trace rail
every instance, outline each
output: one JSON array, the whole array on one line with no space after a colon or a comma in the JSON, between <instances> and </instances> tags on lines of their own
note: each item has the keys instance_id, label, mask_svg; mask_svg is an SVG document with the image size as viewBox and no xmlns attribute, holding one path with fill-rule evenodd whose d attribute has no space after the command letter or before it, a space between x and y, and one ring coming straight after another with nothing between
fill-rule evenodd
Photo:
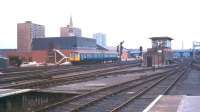
<instances>
[{"instance_id":1,"label":"rail","mask_svg":"<svg viewBox=\"0 0 200 112\"><path fill-rule=\"evenodd\" d=\"M65 105L62 108L66 109L63 111L68 111L73 112L78 111L78 110L87 106L104 98L128 89L134 87L136 87L149 81L153 81L159 78L163 77L163 74L166 74L173 71L169 70L167 71L166 71L161 74L162 73L157 73L153 75L141 78L142 79L133 80L123 83L108 87L103 88L98 90L87 93L83 95L81 95L66 101L64 99L64 101L49 105L41 109L37 110L34 111L37 112L38 112L51 109L52 108L54 108L59 105ZM61 110L56 110L59 111ZM67 108L64 108L65 107Z\"/></svg>"}]
</instances>

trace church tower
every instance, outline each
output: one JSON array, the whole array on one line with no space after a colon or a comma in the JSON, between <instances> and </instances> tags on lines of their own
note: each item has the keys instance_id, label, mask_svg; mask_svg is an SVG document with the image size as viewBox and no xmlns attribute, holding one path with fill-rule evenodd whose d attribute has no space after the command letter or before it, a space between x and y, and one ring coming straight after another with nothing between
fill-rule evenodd
<instances>
[{"instance_id":1,"label":"church tower","mask_svg":"<svg viewBox=\"0 0 200 112\"><path fill-rule=\"evenodd\" d=\"M70 15L70 20L68 25L65 27L61 27L60 30L60 36L63 37L71 37L76 36L77 37L81 37L81 35L82 33L80 28L75 28L73 25L72 15L71 17Z\"/></svg>"}]
</instances>

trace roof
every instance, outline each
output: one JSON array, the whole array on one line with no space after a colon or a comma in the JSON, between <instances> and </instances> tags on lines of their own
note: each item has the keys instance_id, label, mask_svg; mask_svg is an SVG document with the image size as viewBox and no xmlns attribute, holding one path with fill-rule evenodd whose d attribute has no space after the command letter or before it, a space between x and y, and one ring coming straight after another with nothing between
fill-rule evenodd
<instances>
[{"instance_id":1,"label":"roof","mask_svg":"<svg viewBox=\"0 0 200 112\"><path fill-rule=\"evenodd\" d=\"M71 49L88 48L92 48L96 49L96 40L91 38L79 37L49 37L51 38L47 37L49 38L33 38L32 45L32 50L46 50L54 48L59 49Z\"/></svg>"},{"instance_id":2,"label":"roof","mask_svg":"<svg viewBox=\"0 0 200 112\"><path fill-rule=\"evenodd\" d=\"M174 40L170 37L165 36L161 37L152 37L149 39L154 40Z\"/></svg>"},{"instance_id":3,"label":"roof","mask_svg":"<svg viewBox=\"0 0 200 112\"><path fill-rule=\"evenodd\" d=\"M96 44L98 50L104 50L108 51L108 49L100 45Z\"/></svg>"}]
</instances>

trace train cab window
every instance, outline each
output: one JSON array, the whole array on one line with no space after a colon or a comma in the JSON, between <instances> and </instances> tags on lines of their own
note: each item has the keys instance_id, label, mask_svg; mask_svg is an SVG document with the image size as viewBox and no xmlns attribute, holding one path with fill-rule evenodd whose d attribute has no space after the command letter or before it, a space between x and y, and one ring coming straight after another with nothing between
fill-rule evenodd
<instances>
[{"instance_id":1,"label":"train cab window","mask_svg":"<svg viewBox=\"0 0 200 112\"><path fill-rule=\"evenodd\" d=\"M74 54L73 51L70 55L71 58L74 58Z\"/></svg>"},{"instance_id":2,"label":"train cab window","mask_svg":"<svg viewBox=\"0 0 200 112\"><path fill-rule=\"evenodd\" d=\"M72 52L71 54L71 58L77 58L79 55L79 53L77 52Z\"/></svg>"},{"instance_id":3,"label":"train cab window","mask_svg":"<svg viewBox=\"0 0 200 112\"><path fill-rule=\"evenodd\" d=\"M74 55L76 59L78 57L78 53L76 53Z\"/></svg>"}]
</instances>

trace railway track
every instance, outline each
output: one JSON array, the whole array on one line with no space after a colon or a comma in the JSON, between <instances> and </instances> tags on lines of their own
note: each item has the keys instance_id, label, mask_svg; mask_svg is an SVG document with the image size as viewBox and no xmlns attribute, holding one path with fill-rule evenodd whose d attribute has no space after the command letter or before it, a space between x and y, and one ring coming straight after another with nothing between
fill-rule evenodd
<instances>
[{"instance_id":1,"label":"railway track","mask_svg":"<svg viewBox=\"0 0 200 112\"><path fill-rule=\"evenodd\" d=\"M82 71L86 71L86 70L88 71L96 67L86 68L72 67L74 68L60 69L55 70L41 71L42 70L34 71L22 72L18 73L17 71L17 73L13 73L5 74L0 75L0 83L5 83L5 82L9 83L15 81L20 81L30 79L30 80L34 79L38 79L51 78L49 77L65 74L72 73ZM103 66L102 68L104 68ZM108 68L110 68L109 66ZM117 66L116 67L117 69Z\"/></svg>"},{"instance_id":2,"label":"railway track","mask_svg":"<svg viewBox=\"0 0 200 112\"><path fill-rule=\"evenodd\" d=\"M78 96L69 100L64 101L49 105L43 108L38 110L33 110L36 112L78 112L83 109L92 105L93 103L93 105L98 102L109 97L111 97L124 91L126 91L132 88L138 88L135 90L141 91L149 85L151 84L155 84L153 83L159 81L163 80L168 77L172 75L171 74L175 73L176 71L174 68L173 70L169 70L162 73L163 74L159 73L149 76L136 80L132 80L127 82L112 86L101 89L87 93L83 95ZM98 110L94 110L90 112L98 112ZM99 108L99 110L103 109L104 108ZM106 112L104 111L106 110L102 111L100 112ZM135 93L136 95L137 91Z\"/></svg>"},{"instance_id":3,"label":"railway track","mask_svg":"<svg viewBox=\"0 0 200 112\"><path fill-rule=\"evenodd\" d=\"M127 98L127 100L126 100L121 104L112 109L110 112L142 112L156 97L162 94L163 95L165 95L176 83L184 74L186 71L187 70L183 69L177 72L173 75L162 78L154 83L147 86L136 92L136 94L132 95L133 96Z\"/></svg>"},{"instance_id":4,"label":"railway track","mask_svg":"<svg viewBox=\"0 0 200 112\"><path fill-rule=\"evenodd\" d=\"M98 72L104 73L104 74L106 73L107 75L118 74L138 72L142 72L150 70L152 70L152 68L146 68L134 70L126 70L129 68L137 66L139 64L135 64L133 65L126 65L115 67L108 68L104 69L99 69L95 70L82 73L78 72L69 72L68 70L68 73L63 73L65 70L64 71L60 70L55 71L51 72L42 73L38 74L30 74L19 76L6 77L4 78L5 77L0 77L0 84L5 84L14 83L12 82L17 83L23 81L25 81L37 79L50 79L57 78L61 77L66 78L66 75L69 79L70 78L74 76L81 75L81 74L85 76L82 77L86 77L89 72L89 74L93 74L95 73L99 74ZM174 66L163 67L157 68L160 69L164 69L171 68L175 66L178 66L176 65L172 65ZM69 74L74 73L71 75ZM120 70L121 69L123 70Z\"/></svg>"},{"instance_id":5,"label":"railway track","mask_svg":"<svg viewBox=\"0 0 200 112\"><path fill-rule=\"evenodd\" d=\"M9 73L7 74L11 73L15 73L19 72L18 73L22 72L26 73L35 71L35 72L39 70L43 70L56 69L72 68L75 67L91 67L91 65L94 66L104 66L117 65L121 65L135 63L139 63L136 61L129 61L127 62L123 62L107 63L100 63L93 65L95 64L81 65L60 65L46 66L30 67L26 67L14 68L0 69L0 72L5 73Z\"/></svg>"},{"instance_id":6,"label":"railway track","mask_svg":"<svg viewBox=\"0 0 200 112\"><path fill-rule=\"evenodd\" d=\"M29 76L31 75L26 76L18 77L1 78L0 80L1 86L0 84L0 88L32 88L36 87L37 88L42 86L44 87L51 86L56 84L63 83L68 81L69 82L73 82L76 80L81 80L85 78L89 78L93 77L93 78L103 74L105 75L106 73L109 74L113 74L113 72L118 70L127 68L132 67L138 66L138 64L132 64L128 65L122 65L115 67L108 67L105 69L99 69L91 71L87 71L83 73L79 72L78 72L71 74L71 73L59 75L55 75L55 73L41 74L39 76L33 75ZM12 81L15 81L13 84ZM109 71L113 71L112 73ZM120 73L122 72L124 71L120 71ZM32 78L35 77L36 79ZM26 80L27 79L29 80Z\"/></svg>"},{"instance_id":7,"label":"railway track","mask_svg":"<svg viewBox=\"0 0 200 112\"><path fill-rule=\"evenodd\" d=\"M5 76L8 77L12 77L14 74L14 76L19 75L25 75L35 73L50 72L56 71L53 73L59 72L57 71L70 72L77 71L86 70L98 68L103 68L117 66L125 65L130 64L135 64L139 63L135 61L135 63L133 60L132 62L122 63L108 63L104 64L90 65L79 65L75 66L71 65L61 66L50 67L52 66L48 67L37 67L37 70L35 66L34 68L36 69L31 70L27 70L17 71L5 73L0 74L0 78L5 77Z\"/></svg>"},{"instance_id":8,"label":"railway track","mask_svg":"<svg viewBox=\"0 0 200 112\"><path fill-rule=\"evenodd\" d=\"M100 65L92 66L85 65L81 67L75 66L72 67L72 66L68 68L62 68L46 70L40 70L26 71L18 72L6 73L0 74L0 80L1 78L0 82L1 84L1 81L8 82L15 81L15 79L17 80L26 78L30 77L35 78L35 77L42 78L48 78L43 76L50 76L63 74L68 73L78 72L90 70L97 69L98 67L98 69L102 68L115 67L124 65L125 64L120 65L122 64L111 63L113 64L107 64L103 65L105 64ZM128 65L133 64L139 64L137 63L128 63Z\"/></svg>"}]
</instances>

